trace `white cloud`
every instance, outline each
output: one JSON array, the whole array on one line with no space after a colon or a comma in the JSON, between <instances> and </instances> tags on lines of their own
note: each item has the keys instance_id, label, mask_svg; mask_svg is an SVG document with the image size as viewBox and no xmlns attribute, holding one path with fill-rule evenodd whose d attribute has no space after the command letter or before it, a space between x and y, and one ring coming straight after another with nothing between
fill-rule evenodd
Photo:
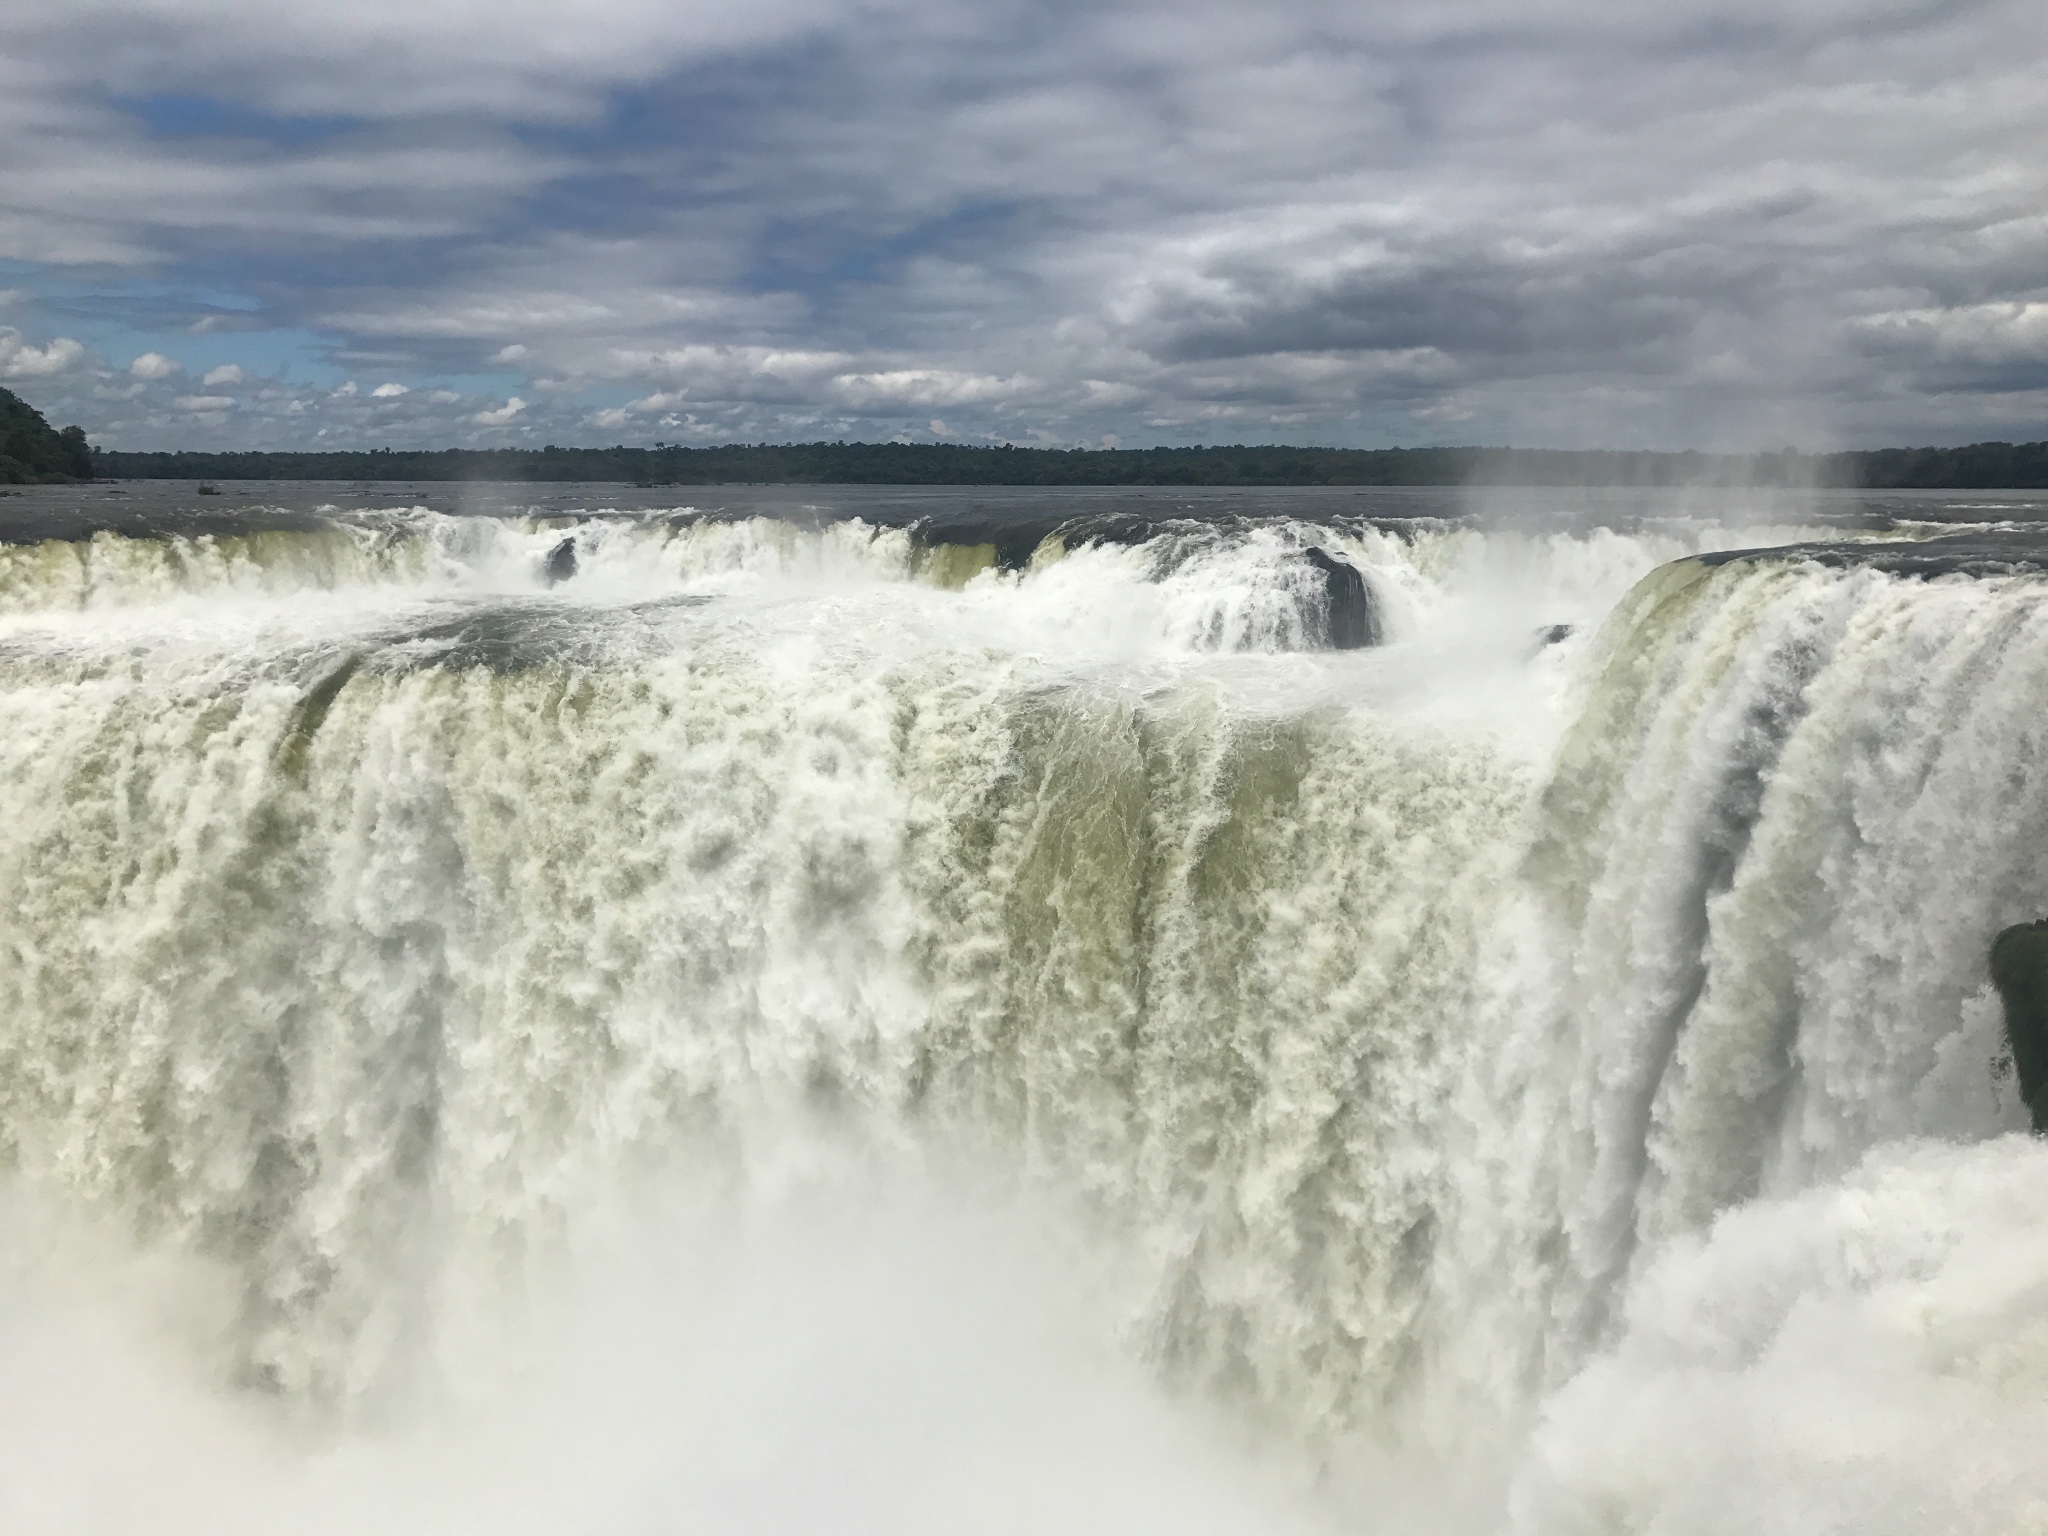
<instances>
[{"instance_id":1,"label":"white cloud","mask_svg":"<svg viewBox=\"0 0 2048 1536\"><path fill-rule=\"evenodd\" d=\"M177 410L200 413L219 412L233 409L238 403L233 396L209 395L183 395L175 397L172 403Z\"/></svg>"},{"instance_id":2,"label":"white cloud","mask_svg":"<svg viewBox=\"0 0 2048 1536\"><path fill-rule=\"evenodd\" d=\"M76 368L86 355L82 344L69 338L57 338L40 347L28 345L18 330L0 326L0 378L18 379L46 377L64 373Z\"/></svg>"},{"instance_id":3,"label":"white cloud","mask_svg":"<svg viewBox=\"0 0 2048 1536\"><path fill-rule=\"evenodd\" d=\"M527 402L514 395L501 407L479 411L470 418L479 425L490 426L501 426L509 423L527 410Z\"/></svg>"},{"instance_id":4,"label":"white cloud","mask_svg":"<svg viewBox=\"0 0 2048 1536\"><path fill-rule=\"evenodd\" d=\"M911 406L984 404L1006 399L1032 388L1029 380L942 369L921 368L869 373L845 373L829 381L835 392L851 402L870 407L898 405Z\"/></svg>"},{"instance_id":5,"label":"white cloud","mask_svg":"<svg viewBox=\"0 0 2048 1536\"><path fill-rule=\"evenodd\" d=\"M202 384L209 389L220 386L228 386L242 384L246 376L243 369L237 364L224 364L211 369L203 376Z\"/></svg>"},{"instance_id":6,"label":"white cloud","mask_svg":"<svg viewBox=\"0 0 2048 1536\"><path fill-rule=\"evenodd\" d=\"M133 359L128 370L132 377L146 381L159 381L183 372L185 368L181 362L152 351L141 354Z\"/></svg>"},{"instance_id":7,"label":"white cloud","mask_svg":"<svg viewBox=\"0 0 2048 1536\"><path fill-rule=\"evenodd\" d=\"M370 392L372 397L378 399L394 399L410 393L408 386L394 381L380 384Z\"/></svg>"}]
</instances>

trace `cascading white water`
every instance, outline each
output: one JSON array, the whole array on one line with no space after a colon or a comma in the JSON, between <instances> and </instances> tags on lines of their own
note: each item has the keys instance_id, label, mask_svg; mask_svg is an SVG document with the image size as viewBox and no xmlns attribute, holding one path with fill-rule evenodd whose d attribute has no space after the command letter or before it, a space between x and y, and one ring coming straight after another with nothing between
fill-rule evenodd
<instances>
[{"instance_id":1,"label":"cascading white water","mask_svg":"<svg viewBox=\"0 0 2048 1536\"><path fill-rule=\"evenodd\" d=\"M1742 1446L1660 1462L1593 1449L1601 1413L1669 1415L1675 1371L1744 1400L1800 1347L1816 1380L1862 1368L1793 1340L1812 1312L1850 1317L1861 1281L1910 1288L1925 1316L1973 1318L1978 1275L2032 1251L1982 1228L2048 1161L2016 1142L1934 1154L1914 1138L1980 1142L2022 1125L1981 963L1991 932L2048 908L2048 777L2037 772L2048 586L2030 577L1919 579L1776 560L1667 564L1696 550L1786 541L1805 530L1692 524L1639 533L1271 523L1102 545L1057 540L1008 574L983 550L846 521L450 518L416 509L301 530L0 548L0 1154L15 1181L24 1264L80 1211L153 1254L201 1264L228 1387L207 1416L264 1411L313 1435L404 1434L430 1401L488 1393L563 1275L686 1186L688 1253L719 1252L702 1201L754 1224L957 1175L998 1207L1045 1200L1129 1358L1342 1467L1375 1443L1465 1466L1519 1460L1508 1516L1530 1529L1717 1529L1699 1480L1755 1470ZM1316 591L1297 552L1315 544L1365 568L1393 643L1353 655L1312 652ZM731 1265L798 1312L818 1302L789 1272L836 1268L862 1242L800 1239L784 1264L741 1244ZM2044 1491L2018 1457L1915 1485L1934 1504L1976 1477L1990 1511ZM616 1309L686 1374L709 1348L644 1296ZM966 1291L1045 1262L1010 1234L954 1276ZM937 1250L922 1216L876 1285L902 1290ZM102 1529L47 1488L10 1529ZM733 1310L688 1284L683 1296L758 1344L792 1322ZM22 1272L16 1316L53 1316L47 1274ZM403 1519L462 1529L460 1484ZM703 1491L674 1494L677 1521L735 1518ZM1878 1225L1861 1260L1835 1263L1861 1209ZM1091 1402L1060 1386L1025 1438ZM1242 1486L1244 1522L1300 1521ZM1953 1187L1959 1211L1937 1232L1910 1223ZM606 1393L604 1371L572 1370L565 1403ZM541 585L564 537L577 551L574 580ZM1791 1446L1781 1482L1829 1497ZM221 1433L252 1466L295 1454ZM2024 1294L1990 1310L2040 1328ZM692 1271L660 1242L651 1272Z\"/></svg>"}]
</instances>

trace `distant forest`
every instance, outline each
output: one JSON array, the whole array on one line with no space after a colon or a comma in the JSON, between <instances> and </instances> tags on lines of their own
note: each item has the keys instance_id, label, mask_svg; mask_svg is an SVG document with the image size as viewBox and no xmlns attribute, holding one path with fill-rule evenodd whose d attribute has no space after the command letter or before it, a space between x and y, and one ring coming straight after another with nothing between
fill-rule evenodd
<instances>
[{"instance_id":1,"label":"distant forest","mask_svg":"<svg viewBox=\"0 0 2048 1536\"><path fill-rule=\"evenodd\" d=\"M1366 450L1244 446L1102 450L823 442L808 444L705 447L330 452L154 453L92 451L98 477L218 480L619 482L646 485L698 485L739 483L1058 486L1411 486L1488 484L1526 486L1819 485L1893 489L2048 489L2048 442L1807 454L1711 455L1701 453L1440 448Z\"/></svg>"}]
</instances>

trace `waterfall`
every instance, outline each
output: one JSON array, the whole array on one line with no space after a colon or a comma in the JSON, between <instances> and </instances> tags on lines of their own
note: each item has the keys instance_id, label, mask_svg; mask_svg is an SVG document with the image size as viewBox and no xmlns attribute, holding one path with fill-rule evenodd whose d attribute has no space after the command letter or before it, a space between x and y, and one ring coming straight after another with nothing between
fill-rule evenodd
<instances>
[{"instance_id":1,"label":"waterfall","mask_svg":"<svg viewBox=\"0 0 2048 1536\"><path fill-rule=\"evenodd\" d=\"M1447 521L1068 522L1013 560L993 542L847 519L618 514L477 518L404 508L249 518L201 531L105 528L0 549L0 1159L24 1233L84 1220L127 1253L198 1266L219 1305L193 1378L317 1437L394 1433L441 1396L483 1393L559 1276L669 1189L771 1228L792 1210L832 1231L901 1184L960 1178L1073 1238L1117 1359L1331 1468L1362 1454L1499 1462L1505 1515L1527 1529L1714 1529L1702 1490L1755 1467L1731 1432L1659 1481L1648 1439L1687 1432L1674 1372L1744 1404L1801 1355L1819 1398L1864 1367L1815 1333L1896 1342L1866 1295L1916 1287L1925 1329L2040 1328L2048 1310L1995 1278L2034 1253L2000 1218L2048 1201L1983 971L1991 934L2048 911L2047 586L2023 571L1927 576L1857 559L1697 555L1841 532L1704 521L1556 533ZM1328 652L1313 547L1362 571L1387 643ZM1961 1377L1996 1395L2036 1369L1972 1333ZM2027 1417L1968 1398L1984 1444L2020 1444ZM1908 1440L1914 1371L1894 1362L1892 1441ZM2017 1458L1982 1507L2034 1486ZM802 1237L803 1265L833 1269L841 1249ZM1962 1486L1937 1467L1916 1498Z\"/></svg>"}]
</instances>

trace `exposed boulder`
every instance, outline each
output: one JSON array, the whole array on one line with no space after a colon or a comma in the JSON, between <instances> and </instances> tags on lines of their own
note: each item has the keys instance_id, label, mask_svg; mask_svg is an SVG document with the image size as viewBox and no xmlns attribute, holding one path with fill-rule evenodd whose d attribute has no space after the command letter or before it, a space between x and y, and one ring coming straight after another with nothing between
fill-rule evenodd
<instances>
[{"instance_id":1,"label":"exposed boulder","mask_svg":"<svg viewBox=\"0 0 2048 1536\"><path fill-rule=\"evenodd\" d=\"M1999 933L1990 950L1990 973L2003 1001L2007 1034L2022 1096L2029 1106L2036 1132L2048 1132L2048 920L2012 926Z\"/></svg>"},{"instance_id":2,"label":"exposed boulder","mask_svg":"<svg viewBox=\"0 0 2048 1536\"><path fill-rule=\"evenodd\" d=\"M51 428L42 415L10 391L0 387L0 484L69 483L93 479L92 452L82 429L72 425L60 431Z\"/></svg>"},{"instance_id":3,"label":"exposed boulder","mask_svg":"<svg viewBox=\"0 0 2048 1536\"><path fill-rule=\"evenodd\" d=\"M550 552L546 560L543 573L546 585L553 586L574 577L578 570L578 559L573 535L562 539Z\"/></svg>"},{"instance_id":4,"label":"exposed boulder","mask_svg":"<svg viewBox=\"0 0 2048 1536\"><path fill-rule=\"evenodd\" d=\"M1304 550L1304 558L1322 575L1326 596L1328 643L1335 649L1355 649L1377 645L1383 640L1380 620L1371 592L1361 572L1348 562L1332 556L1318 546Z\"/></svg>"}]
</instances>

